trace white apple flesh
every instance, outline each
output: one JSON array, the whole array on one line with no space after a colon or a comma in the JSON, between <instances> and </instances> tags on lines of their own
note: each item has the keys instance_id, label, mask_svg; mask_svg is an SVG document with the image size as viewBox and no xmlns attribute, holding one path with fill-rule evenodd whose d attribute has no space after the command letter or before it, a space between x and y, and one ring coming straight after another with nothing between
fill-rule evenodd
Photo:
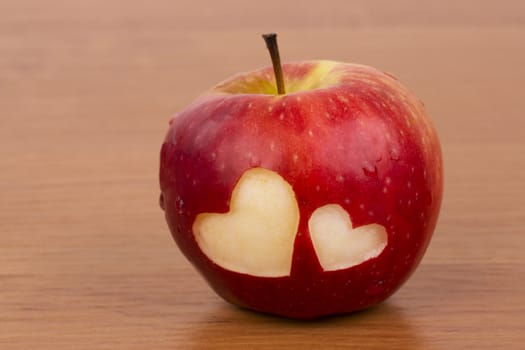
<instances>
[{"instance_id":1,"label":"white apple flesh","mask_svg":"<svg viewBox=\"0 0 525 350\"><path fill-rule=\"evenodd\" d=\"M359 264L365 261L377 257L383 250L387 243L387 235L384 227L377 224L370 224L362 226L358 228L353 228L348 214L339 204L328 204L315 210L310 219L308 226L314 249L321 265L325 271L331 271L348 268Z\"/></svg>"},{"instance_id":2,"label":"white apple flesh","mask_svg":"<svg viewBox=\"0 0 525 350\"><path fill-rule=\"evenodd\" d=\"M198 215L193 225L193 229L197 242L202 250L208 257L219 265L232 271L259 276L272 277L289 276L292 262L293 245L299 222L299 210L292 187L278 174L265 169L255 168L247 171L243 174L233 191L230 206L230 211L224 214L202 213Z\"/></svg>"}]
</instances>

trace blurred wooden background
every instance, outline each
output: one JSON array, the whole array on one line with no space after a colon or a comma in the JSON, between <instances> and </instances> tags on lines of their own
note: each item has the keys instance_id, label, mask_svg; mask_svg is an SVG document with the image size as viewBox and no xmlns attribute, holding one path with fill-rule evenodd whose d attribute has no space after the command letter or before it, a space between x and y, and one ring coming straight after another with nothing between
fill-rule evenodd
<instances>
[{"instance_id":1,"label":"blurred wooden background","mask_svg":"<svg viewBox=\"0 0 525 350\"><path fill-rule=\"evenodd\" d=\"M263 2L195 0L132 1L114 0L0 0L0 349L266 349L293 348L420 349L522 349L525 342L525 231L525 94L525 1L422 1L268 0ZM425 101L441 137L446 167L445 196L440 221L427 255L413 278L389 301L367 312L311 323L298 323L238 310L219 300L179 253L170 236L158 203L157 167L159 151L169 117L203 91L231 74L270 64L260 33L278 31L283 60L327 58L369 64L394 73Z\"/></svg>"}]
</instances>

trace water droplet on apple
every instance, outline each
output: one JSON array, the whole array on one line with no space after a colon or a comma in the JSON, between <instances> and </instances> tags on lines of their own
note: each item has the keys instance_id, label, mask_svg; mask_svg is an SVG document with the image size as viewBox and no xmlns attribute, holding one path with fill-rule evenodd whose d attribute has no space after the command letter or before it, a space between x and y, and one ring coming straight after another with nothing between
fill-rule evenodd
<instances>
[{"instance_id":1,"label":"water droplet on apple","mask_svg":"<svg viewBox=\"0 0 525 350\"><path fill-rule=\"evenodd\" d=\"M391 160L398 161L400 158L399 151L395 148L393 148L390 153L390 158Z\"/></svg>"},{"instance_id":2,"label":"water droplet on apple","mask_svg":"<svg viewBox=\"0 0 525 350\"><path fill-rule=\"evenodd\" d=\"M365 292L369 295L376 295L380 294L384 291L386 286L384 280L377 280L371 285L367 288Z\"/></svg>"},{"instance_id":3,"label":"water droplet on apple","mask_svg":"<svg viewBox=\"0 0 525 350\"><path fill-rule=\"evenodd\" d=\"M369 177L372 177L377 178L378 174L377 166L367 163L367 164L362 168L365 175Z\"/></svg>"},{"instance_id":4,"label":"water droplet on apple","mask_svg":"<svg viewBox=\"0 0 525 350\"><path fill-rule=\"evenodd\" d=\"M411 254L407 254L405 257L404 262L405 265L410 265L411 263L412 258Z\"/></svg>"},{"instance_id":5,"label":"water droplet on apple","mask_svg":"<svg viewBox=\"0 0 525 350\"><path fill-rule=\"evenodd\" d=\"M177 117L178 117L178 113L174 115L169 119L169 126L173 126L172 125Z\"/></svg>"},{"instance_id":6,"label":"water droplet on apple","mask_svg":"<svg viewBox=\"0 0 525 350\"><path fill-rule=\"evenodd\" d=\"M184 201L180 196L177 196L175 200L175 206L178 212L178 214L182 214L183 213Z\"/></svg>"},{"instance_id":7,"label":"water droplet on apple","mask_svg":"<svg viewBox=\"0 0 525 350\"><path fill-rule=\"evenodd\" d=\"M165 211L165 202L164 195L161 193L159 197L159 204L163 211L164 209Z\"/></svg>"}]
</instances>

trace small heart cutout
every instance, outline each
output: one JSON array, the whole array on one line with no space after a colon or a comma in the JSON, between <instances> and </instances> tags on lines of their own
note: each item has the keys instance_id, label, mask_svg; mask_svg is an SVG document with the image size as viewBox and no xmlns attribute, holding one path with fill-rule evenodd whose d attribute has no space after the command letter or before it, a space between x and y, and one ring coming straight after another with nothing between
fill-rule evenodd
<instances>
[{"instance_id":1,"label":"small heart cutout","mask_svg":"<svg viewBox=\"0 0 525 350\"><path fill-rule=\"evenodd\" d=\"M289 276L291 268L294 240L297 232L299 220L299 210L293 189L288 182L275 172L261 168L253 168L244 173L233 190L230 202L230 211L224 214L216 213L202 213L198 215L193 225L193 229L197 243L201 249L210 259L223 268L236 272L257 276L272 277Z\"/></svg>"},{"instance_id":2,"label":"small heart cutout","mask_svg":"<svg viewBox=\"0 0 525 350\"><path fill-rule=\"evenodd\" d=\"M385 229L382 225L376 224L371 224L353 228L349 214L340 205L334 204L329 204L318 208L314 211L309 220L309 229L314 248L320 263L325 271L331 271L348 268L354 266L379 255L387 245L387 234Z\"/></svg>"}]
</instances>

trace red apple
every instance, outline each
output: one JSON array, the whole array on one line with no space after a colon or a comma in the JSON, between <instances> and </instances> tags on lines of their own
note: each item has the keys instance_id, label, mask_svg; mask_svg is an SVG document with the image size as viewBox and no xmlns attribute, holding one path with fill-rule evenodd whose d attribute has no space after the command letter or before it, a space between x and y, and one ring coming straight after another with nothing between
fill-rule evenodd
<instances>
[{"instance_id":1,"label":"red apple","mask_svg":"<svg viewBox=\"0 0 525 350\"><path fill-rule=\"evenodd\" d=\"M286 93L278 94L274 82L276 78L271 67L237 75L219 84L172 118L161 152L160 168L161 204L173 237L181 250L219 295L233 304L263 312L301 319L351 312L369 307L387 298L405 282L419 263L430 241L438 216L442 195L442 160L438 138L421 101L393 76L368 66L330 61L309 61L283 64L282 75Z\"/></svg>"}]
</instances>

